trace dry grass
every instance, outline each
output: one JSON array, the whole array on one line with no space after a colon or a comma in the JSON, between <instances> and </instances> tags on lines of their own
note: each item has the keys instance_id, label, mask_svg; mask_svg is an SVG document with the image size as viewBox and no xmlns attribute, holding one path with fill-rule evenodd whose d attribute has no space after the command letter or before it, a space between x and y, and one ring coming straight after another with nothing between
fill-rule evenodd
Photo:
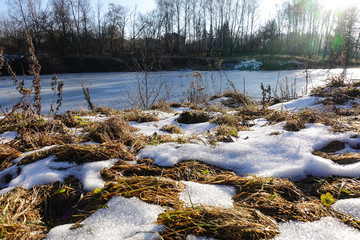
<instances>
[{"instance_id":1,"label":"dry grass","mask_svg":"<svg viewBox=\"0 0 360 240\"><path fill-rule=\"evenodd\" d=\"M208 206L201 206L203 207L190 208L186 208L179 210L169 210L159 216L157 223L166 226L166 230L160 234L165 239L185 239L187 235L192 234L196 236L209 236L218 239L270 239L279 234L276 221L266 216L258 211L247 208L231 209L226 209Z\"/></svg>"},{"instance_id":2,"label":"dry grass","mask_svg":"<svg viewBox=\"0 0 360 240\"><path fill-rule=\"evenodd\" d=\"M87 126L88 122L86 121L78 115L74 114L74 112L73 111L69 111L64 114L60 115L56 115L54 118L57 120L61 121L66 127L73 128L77 127L78 128Z\"/></svg>"},{"instance_id":3,"label":"dry grass","mask_svg":"<svg viewBox=\"0 0 360 240\"><path fill-rule=\"evenodd\" d=\"M300 182L295 183L297 187L303 191L305 195L312 196L318 198L323 194L330 193L337 199L356 198L360 197L360 183L359 179L355 178L351 178L331 177L326 178L308 177L308 178Z\"/></svg>"},{"instance_id":4,"label":"dry grass","mask_svg":"<svg viewBox=\"0 0 360 240\"><path fill-rule=\"evenodd\" d=\"M235 173L212 166L203 163L198 161L187 161L178 163L172 167L165 168L157 166L152 164L153 160L149 159L138 160L139 165L131 165L124 162L120 162L114 165L110 170L111 172L115 172L123 176L129 177L134 176L160 176L172 179L178 181L189 181L206 182L214 176L219 175L236 176Z\"/></svg>"},{"instance_id":5,"label":"dry grass","mask_svg":"<svg viewBox=\"0 0 360 240\"><path fill-rule=\"evenodd\" d=\"M159 130L163 131L168 132L172 134L182 134L183 132L183 131L180 127L173 124L168 124L170 125L165 125Z\"/></svg>"},{"instance_id":6,"label":"dry grass","mask_svg":"<svg viewBox=\"0 0 360 240\"><path fill-rule=\"evenodd\" d=\"M84 164L82 163L101 161L105 160L118 158L124 160L132 161L135 160L135 156L129 150L125 145L120 142L109 142L98 145L65 145L57 147L51 148L50 150L38 152L27 156L22 159L19 163L19 165L23 165L35 162L45 158L53 154L56 156L56 161L61 162L74 162L78 164Z\"/></svg>"},{"instance_id":7,"label":"dry grass","mask_svg":"<svg viewBox=\"0 0 360 240\"><path fill-rule=\"evenodd\" d=\"M97 142L101 143L115 140L119 141L123 143L127 143L131 142L134 137L134 132L138 129L131 127L129 123L125 121L121 115L117 117L113 117L103 122L96 122L89 126L89 131L86 137L91 140Z\"/></svg>"},{"instance_id":8,"label":"dry grass","mask_svg":"<svg viewBox=\"0 0 360 240\"><path fill-rule=\"evenodd\" d=\"M224 97L228 97L229 99L225 102L223 104L228 107L233 108L239 107L242 106L246 106L255 105L255 103L248 97L241 93L240 93L233 91L228 91L223 94Z\"/></svg>"},{"instance_id":9,"label":"dry grass","mask_svg":"<svg viewBox=\"0 0 360 240\"><path fill-rule=\"evenodd\" d=\"M145 113L141 110L137 109L133 109L123 112L123 114L125 121L134 121L138 123L147 122L155 122L160 120L155 114Z\"/></svg>"},{"instance_id":10,"label":"dry grass","mask_svg":"<svg viewBox=\"0 0 360 240\"><path fill-rule=\"evenodd\" d=\"M174 111L171 104L165 101L161 100L160 100L151 107L152 110L156 110L166 112L173 113Z\"/></svg>"},{"instance_id":11,"label":"dry grass","mask_svg":"<svg viewBox=\"0 0 360 240\"><path fill-rule=\"evenodd\" d=\"M39 149L43 147L48 146L59 144L66 144L75 142L80 141L79 137L75 135L70 134L67 129L60 121L56 120L51 121L47 121L41 117L36 116L28 117L24 119L22 114L9 114L6 118L2 119L1 126L2 130L7 130L17 131L18 135L16 139L11 142L11 146L22 152Z\"/></svg>"},{"instance_id":12,"label":"dry grass","mask_svg":"<svg viewBox=\"0 0 360 240\"><path fill-rule=\"evenodd\" d=\"M181 113L177 120L179 123L188 124L201 123L206 122L210 120L210 117L208 113L204 111L196 110L192 110L194 111L185 111Z\"/></svg>"},{"instance_id":13,"label":"dry grass","mask_svg":"<svg viewBox=\"0 0 360 240\"><path fill-rule=\"evenodd\" d=\"M13 165L12 160L13 160L18 157L22 155L21 154L17 149L13 148L7 144L0 144L0 171L2 171Z\"/></svg>"},{"instance_id":14,"label":"dry grass","mask_svg":"<svg viewBox=\"0 0 360 240\"><path fill-rule=\"evenodd\" d=\"M21 188L17 188L4 195L0 196L0 235L1 239L40 239L46 236L48 230L43 221L43 213L40 205L43 201L47 193L48 187L46 186L39 186L41 187L36 187L30 190L26 190Z\"/></svg>"}]
</instances>

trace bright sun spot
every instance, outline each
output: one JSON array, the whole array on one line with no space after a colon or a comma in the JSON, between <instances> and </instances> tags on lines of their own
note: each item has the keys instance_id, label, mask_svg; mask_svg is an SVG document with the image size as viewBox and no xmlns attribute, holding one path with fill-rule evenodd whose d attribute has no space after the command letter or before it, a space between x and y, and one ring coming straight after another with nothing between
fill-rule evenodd
<instances>
[{"instance_id":1,"label":"bright sun spot","mask_svg":"<svg viewBox=\"0 0 360 240\"><path fill-rule=\"evenodd\" d=\"M353 6L355 6L360 7L360 1L358 0L319 0L320 4L326 9L330 10L334 10L347 8Z\"/></svg>"}]
</instances>

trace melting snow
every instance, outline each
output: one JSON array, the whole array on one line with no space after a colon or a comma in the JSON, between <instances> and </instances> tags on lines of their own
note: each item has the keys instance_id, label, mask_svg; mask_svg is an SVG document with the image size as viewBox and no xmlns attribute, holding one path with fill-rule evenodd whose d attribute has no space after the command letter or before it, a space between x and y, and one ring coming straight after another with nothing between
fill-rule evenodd
<instances>
[{"instance_id":1,"label":"melting snow","mask_svg":"<svg viewBox=\"0 0 360 240\"><path fill-rule=\"evenodd\" d=\"M281 234L274 239L277 240L289 240L293 239L300 240L306 240L310 239L315 240L329 240L327 239L336 240L349 240L360 239L360 231L346 225L333 218L329 217L325 217L318 221L312 222L303 222L291 221L284 223L280 223L279 226Z\"/></svg>"},{"instance_id":2,"label":"melting snow","mask_svg":"<svg viewBox=\"0 0 360 240\"><path fill-rule=\"evenodd\" d=\"M202 184L199 183L183 181L187 188L180 194L180 200L184 201L189 207L201 205L211 205L220 207L231 208L233 207L233 202L232 198L236 193L235 188L230 186Z\"/></svg>"},{"instance_id":3,"label":"melting snow","mask_svg":"<svg viewBox=\"0 0 360 240\"><path fill-rule=\"evenodd\" d=\"M161 226L154 224L159 214L166 210L160 206L146 203L136 198L127 199L127 198L116 196L111 199L107 204L107 208L103 208L99 210L82 222L83 226L77 229L70 229L72 224L61 225L52 229L46 239L52 240L61 239L73 240L104 239L110 240L121 239L156 239L157 234L155 233L163 230Z\"/></svg>"},{"instance_id":4,"label":"melting snow","mask_svg":"<svg viewBox=\"0 0 360 240\"><path fill-rule=\"evenodd\" d=\"M1 172L0 173L0 188L5 188L0 191L0 195L4 194L16 187L21 186L24 188L29 189L34 186L44 184L50 184L56 181L61 181L70 176L76 176L82 183L85 191L91 191L97 188L102 188L105 183L100 174L100 171L105 168L109 168L118 160L114 159L103 161L87 163L80 165L74 163L62 162L56 162L54 155L47 158L27 165L19 166L15 165ZM7 176L12 176L12 180L8 183L5 183ZM21 170L19 174L19 169Z\"/></svg>"},{"instance_id":5,"label":"melting snow","mask_svg":"<svg viewBox=\"0 0 360 240\"><path fill-rule=\"evenodd\" d=\"M298 132L289 132L283 130L284 122L276 125L259 128L254 128L255 131L239 132L239 138L236 142L228 143L220 143L215 147L203 143L195 144L188 144L168 143L155 146L148 146L141 150L138 156L140 158L153 158L155 164L162 166L171 166L182 160L200 160L209 164L232 170L239 174L244 174L251 173L260 176L283 177L281 178L290 177L294 180L300 180L305 178L309 175L325 177L331 175L336 175L352 177L356 177L360 176L360 163L344 166L336 164L329 160L313 155L312 152L325 146L332 141L337 140L345 142L354 141L360 144L360 138L354 139L350 139L351 133L333 133L329 132L329 127L319 124L308 124L306 128ZM275 132L280 134L276 135Z\"/></svg>"},{"instance_id":6,"label":"melting snow","mask_svg":"<svg viewBox=\"0 0 360 240\"><path fill-rule=\"evenodd\" d=\"M7 131L1 134L0 135L0 144L6 143L11 141L14 140L18 133L15 131Z\"/></svg>"},{"instance_id":7,"label":"melting snow","mask_svg":"<svg viewBox=\"0 0 360 240\"><path fill-rule=\"evenodd\" d=\"M357 199L347 199L339 200L335 203L332 205L334 209L345 214L352 216L356 218L360 221L360 198L355 198Z\"/></svg>"},{"instance_id":8,"label":"melting snow","mask_svg":"<svg viewBox=\"0 0 360 240\"><path fill-rule=\"evenodd\" d=\"M305 96L303 97L295 100L287 101L289 102L279 103L269 107L269 109L277 109L282 110L295 111L303 109L309 107L320 107L319 100L320 102L322 98L321 98L314 96Z\"/></svg>"}]
</instances>

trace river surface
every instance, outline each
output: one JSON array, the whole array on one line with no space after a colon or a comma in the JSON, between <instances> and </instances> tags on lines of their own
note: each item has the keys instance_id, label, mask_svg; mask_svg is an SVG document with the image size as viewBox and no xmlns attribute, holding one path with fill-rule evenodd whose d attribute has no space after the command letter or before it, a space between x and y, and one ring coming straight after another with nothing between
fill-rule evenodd
<instances>
[{"instance_id":1,"label":"river surface","mask_svg":"<svg viewBox=\"0 0 360 240\"><path fill-rule=\"evenodd\" d=\"M339 69L325 70L327 69L317 69L313 70L309 70L308 85L308 91L306 91L306 79L304 70L278 71L226 71L202 72L198 77L194 77L194 71L167 71L150 73L148 77L149 95L154 96L158 90L160 90L159 99L163 98L171 102L186 102L188 98L188 90L192 81L201 81L202 92L209 96L220 94L228 90L232 90L231 81L237 90L256 100L260 99L262 95L260 84L270 85L272 90L272 94L276 93L280 96L286 92L292 95L296 93L299 97L310 91L310 89L326 83L325 79L329 76L339 74L343 71ZM90 92L91 99L94 105L111 107L120 110L126 108L132 107L133 100L139 99L139 85L142 93L145 92L143 81L144 77L144 73L120 72L114 73L92 73L58 74L58 81L64 81L62 106L59 112L65 112L68 110L77 110L81 108L88 108L82 91L81 82L87 80ZM14 103L18 101L20 96L13 85L10 77L2 76L3 81L0 81L0 104L3 109L11 109ZM54 93L50 86L52 75L42 75L42 99L43 113L46 114L49 110L54 97ZM360 68L347 69L347 78L360 79ZM30 89L32 80L31 76L25 76L25 87Z\"/></svg>"}]
</instances>

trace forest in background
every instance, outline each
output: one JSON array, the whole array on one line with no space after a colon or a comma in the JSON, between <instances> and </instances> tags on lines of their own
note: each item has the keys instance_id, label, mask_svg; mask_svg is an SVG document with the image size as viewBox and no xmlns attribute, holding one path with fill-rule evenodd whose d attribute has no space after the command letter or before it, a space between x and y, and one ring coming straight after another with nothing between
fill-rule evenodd
<instances>
[{"instance_id":1,"label":"forest in background","mask_svg":"<svg viewBox=\"0 0 360 240\"><path fill-rule=\"evenodd\" d=\"M171 70L209 65L219 59L223 59L235 62L242 57L258 56L276 59L299 59L310 67L316 67L314 63L326 63L328 67L344 66L357 63L360 55L360 16L358 7L354 6L336 11L322 8L318 0L287 0L277 8L273 18L263 21L261 17L261 8L259 0L157 0L155 9L145 13L116 4L103 5L100 0L93 6L89 0L14 0L8 2L10 11L0 18L0 46L5 46L5 56L17 72L25 71L27 47L24 32L26 28L31 37L44 73L63 72L89 72L155 70Z\"/></svg>"}]
</instances>

